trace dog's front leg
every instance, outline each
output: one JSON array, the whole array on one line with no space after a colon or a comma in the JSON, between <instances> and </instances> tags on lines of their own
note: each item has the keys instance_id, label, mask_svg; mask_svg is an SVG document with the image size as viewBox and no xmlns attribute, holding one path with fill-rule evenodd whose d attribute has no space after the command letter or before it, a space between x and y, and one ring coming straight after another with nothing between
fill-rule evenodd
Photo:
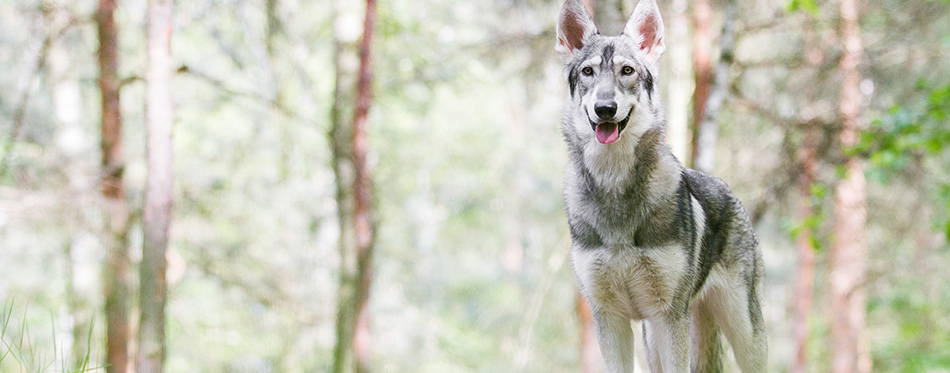
<instances>
[{"instance_id":1,"label":"dog's front leg","mask_svg":"<svg viewBox=\"0 0 950 373\"><path fill-rule=\"evenodd\" d=\"M675 373L684 373L690 371L689 360L690 354L689 335L690 331L689 318L684 315L675 318L667 317L644 321L644 341L651 356L647 356L652 372Z\"/></svg>"},{"instance_id":2,"label":"dog's front leg","mask_svg":"<svg viewBox=\"0 0 950 373\"><path fill-rule=\"evenodd\" d=\"M598 342L604 359L607 372L614 373L629 373L634 371L634 350L633 335L629 319L622 316L601 311L594 311L593 316Z\"/></svg>"}]
</instances>

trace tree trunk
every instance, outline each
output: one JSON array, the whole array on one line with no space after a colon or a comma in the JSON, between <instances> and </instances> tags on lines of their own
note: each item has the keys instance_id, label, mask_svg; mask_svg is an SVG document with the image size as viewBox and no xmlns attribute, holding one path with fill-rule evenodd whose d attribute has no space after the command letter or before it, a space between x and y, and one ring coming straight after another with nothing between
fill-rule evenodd
<instances>
[{"instance_id":1,"label":"tree trunk","mask_svg":"<svg viewBox=\"0 0 950 373\"><path fill-rule=\"evenodd\" d=\"M87 178L87 170L80 162L92 141L85 136L82 122L84 103L81 83L75 68L76 60L73 45L58 37L49 37L41 54L49 90L55 141L56 157L64 161L59 165L65 178L64 190L82 186ZM63 351L57 351L55 365L77 370L88 351L92 357L88 337L95 311L91 305L98 296L98 289L90 289L77 279L77 274L96 264L90 261L88 250L79 250L76 237L85 233L82 215L75 212L79 205L71 201L63 201L61 208L57 213L62 220L61 228L68 239L64 244L66 296L69 313L72 318L72 329L69 338L54 336L55 342L64 345L71 339L71 347L68 355ZM44 1L46 8L42 11L44 26L52 30L60 27L75 16L69 9Z\"/></svg>"},{"instance_id":2,"label":"tree trunk","mask_svg":"<svg viewBox=\"0 0 950 373\"><path fill-rule=\"evenodd\" d=\"M866 206L864 166L858 157L847 157L844 164L845 178L836 185L834 203L835 239L832 251L831 272L830 276L833 312L832 325L832 343L833 371L837 373L852 372L869 372L871 367L869 350L864 328L866 316L866 292L864 288L866 260L866 249L863 242L866 218ZM842 126L839 136L840 145L843 150L855 146L862 126L860 81L861 77L858 69L862 50L858 20L858 0L842 0L840 4L841 19L840 30L844 48L839 67L842 78L839 107Z\"/></svg>"},{"instance_id":3,"label":"tree trunk","mask_svg":"<svg viewBox=\"0 0 950 373\"><path fill-rule=\"evenodd\" d=\"M355 93L355 106L350 126L345 122L346 100L349 93L353 92L347 58L350 49L345 38L337 36L337 70L338 76L333 114L333 129L331 135L334 153L334 167L338 183L338 205L341 228L341 278L337 319L337 340L334 352L334 372L369 371L369 333L368 302L373 270L372 264L375 240L375 232L372 214L372 195L371 174L367 160L368 150L367 122L369 109L372 102L372 82L371 49L376 5L374 0L367 0L363 22L363 34L359 44L359 63Z\"/></svg>"},{"instance_id":4,"label":"tree trunk","mask_svg":"<svg viewBox=\"0 0 950 373\"><path fill-rule=\"evenodd\" d=\"M690 94L693 84L690 69L690 51L688 45L689 39L687 9L687 0L672 0L671 5L671 14L669 18L667 38L670 72L668 83L667 120L667 140L674 155L682 162L687 163L687 154L688 117Z\"/></svg>"},{"instance_id":5,"label":"tree trunk","mask_svg":"<svg viewBox=\"0 0 950 373\"><path fill-rule=\"evenodd\" d=\"M625 17L629 15L624 12L622 0L587 0L583 3L588 6L588 10L593 12L591 14L600 33L606 35L619 35L622 31L626 21Z\"/></svg>"},{"instance_id":6,"label":"tree trunk","mask_svg":"<svg viewBox=\"0 0 950 373\"><path fill-rule=\"evenodd\" d=\"M106 258L103 270L104 311L106 318L107 341L106 346L106 371L112 373L128 372L129 367L129 356L130 320L128 302L130 292L128 242L127 238L129 215L123 183L124 162L122 156L122 126L120 108L120 81L118 77L117 33L114 15L116 4L115 0L100 0L96 18L98 27L99 47L98 51L99 73L99 82L101 94L101 138L102 170L101 189L105 202L107 236L104 240L106 247Z\"/></svg>"},{"instance_id":7,"label":"tree trunk","mask_svg":"<svg viewBox=\"0 0 950 373\"><path fill-rule=\"evenodd\" d=\"M372 38L375 21L376 0L367 0L364 22L364 32L359 51L360 63L353 137L352 141L355 161L356 177L354 185L355 207L354 211L359 284L357 290L357 307L358 321L354 340L358 372L367 372L369 367L369 337L368 300L373 272L372 259L373 261L375 231L372 214L372 195L371 172L367 161L368 147L367 118L372 101L372 86L373 72L371 62Z\"/></svg>"},{"instance_id":8,"label":"tree trunk","mask_svg":"<svg viewBox=\"0 0 950 373\"><path fill-rule=\"evenodd\" d=\"M590 306L582 294L578 291L576 297L576 311L578 316L580 343L580 355L581 371L584 373L594 373L600 371L601 356L595 332Z\"/></svg>"},{"instance_id":9,"label":"tree trunk","mask_svg":"<svg viewBox=\"0 0 950 373\"><path fill-rule=\"evenodd\" d=\"M68 365L72 371L80 371L87 352L90 357L94 356L90 348L88 336L92 326L92 317L95 311L91 309L88 294L77 284L76 277L77 269L84 264L81 260L76 260L75 257L81 255L74 250L76 241L72 237L64 244L64 253L68 261L65 274L68 305L73 322L71 337L72 343L67 361L67 356L63 356L63 363Z\"/></svg>"},{"instance_id":10,"label":"tree trunk","mask_svg":"<svg viewBox=\"0 0 950 373\"><path fill-rule=\"evenodd\" d=\"M817 140L815 131L808 129L805 134L800 156L802 167L799 177L799 184L802 201L800 203L799 218L804 226L802 231L798 235L796 244L798 249L799 259L796 275L794 297L794 337L796 350L792 368L792 372L803 373L807 372L807 344L809 333L809 322L813 299L815 256L815 249L812 244L812 229L806 222L814 213L810 200L811 194L811 187L814 182L814 176L817 163L816 158L816 146Z\"/></svg>"},{"instance_id":11,"label":"tree trunk","mask_svg":"<svg viewBox=\"0 0 950 373\"><path fill-rule=\"evenodd\" d=\"M716 68L713 86L705 103L703 120L698 127L696 146L696 155L693 160L694 167L701 172L712 173L714 166L714 158L718 132L718 115L729 89L729 73L733 59L735 36L734 24L737 12L735 0L727 0L724 5L724 16L720 41L720 56Z\"/></svg>"},{"instance_id":12,"label":"tree trunk","mask_svg":"<svg viewBox=\"0 0 950 373\"><path fill-rule=\"evenodd\" d=\"M173 124L173 108L171 86L173 70L170 48L174 0L150 0L148 4L148 25L147 30L148 66L146 82L147 169L148 173L143 216L143 254L140 271L140 314L138 343L137 371L141 373L158 373L163 371L165 352L166 259L172 203L173 162L172 136Z\"/></svg>"},{"instance_id":13,"label":"tree trunk","mask_svg":"<svg viewBox=\"0 0 950 373\"><path fill-rule=\"evenodd\" d=\"M811 188L814 182L818 163L817 149L821 129L809 127L803 129L803 138L798 157L801 167L798 180L801 197L799 208L799 219L804 225L797 239L799 261L797 265L794 295L794 316L793 337L796 348L791 370L795 373L804 373L808 371L808 342L810 331L810 316L813 308L816 254L813 242L814 238L813 226L807 223L815 213L811 199ZM804 35L806 50L804 51L808 67L816 72L820 70L824 56L823 52L827 47L813 30L818 27L812 19L806 26ZM811 85L802 93L811 102L815 102L818 88L816 85ZM802 109L801 119L805 122L812 121L816 108Z\"/></svg>"},{"instance_id":14,"label":"tree trunk","mask_svg":"<svg viewBox=\"0 0 950 373\"><path fill-rule=\"evenodd\" d=\"M353 214L355 203L352 191L355 180L353 153L350 143L354 132L349 119L353 117L356 92L356 80L358 68L357 37L342 32L354 28L344 23L356 18L355 13L359 12L359 2L347 0L336 0L335 5L334 26L336 79L335 83L334 102L331 112L332 127L330 133L334 172L337 186L336 199L340 229L339 243L340 262L339 266L340 276L336 323L336 343L334 349L332 373L352 372L356 370L353 343L357 315L353 312L355 295L357 267L355 233Z\"/></svg>"},{"instance_id":15,"label":"tree trunk","mask_svg":"<svg viewBox=\"0 0 950 373\"><path fill-rule=\"evenodd\" d=\"M292 172L291 159L294 149L293 127L296 122L292 120L287 120L287 88L285 83L286 71L281 64L283 60L278 45L278 35L282 32L283 28L278 9L280 5L280 0L266 0L265 6L267 23L265 41L269 67L271 74L273 93L272 101L270 110L274 119L274 123L279 126L280 137L281 141L279 173L281 182L287 180Z\"/></svg>"},{"instance_id":16,"label":"tree trunk","mask_svg":"<svg viewBox=\"0 0 950 373\"><path fill-rule=\"evenodd\" d=\"M712 73L711 47L713 42L712 31L712 9L709 0L696 0L693 4L694 19L693 50L694 87L693 96L693 122L690 164L695 167L694 163L699 151L698 135L702 121L705 115L706 102L708 98L711 83Z\"/></svg>"}]
</instances>

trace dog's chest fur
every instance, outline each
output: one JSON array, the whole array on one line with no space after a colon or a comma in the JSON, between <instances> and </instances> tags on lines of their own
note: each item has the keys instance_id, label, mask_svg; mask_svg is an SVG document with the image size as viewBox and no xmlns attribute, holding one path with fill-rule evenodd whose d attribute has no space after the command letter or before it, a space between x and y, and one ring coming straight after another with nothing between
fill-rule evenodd
<instances>
[{"instance_id":1,"label":"dog's chest fur","mask_svg":"<svg viewBox=\"0 0 950 373\"><path fill-rule=\"evenodd\" d=\"M682 186L682 168L662 144L662 131L651 129L638 138L631 136L630 151L619 150L613 153L593 153L572 146L572 161L569 167L565 195L574 246L572 262L579 281L587 295L597 307L635 319L654 317L665 313L689 293L691 282L686 280L703 224L698 204ZM683 211L692 211L688 216L676 216ZM677 206L676 203L686 203L691 206Z\"/></svg>"},{"instance_id":2,"label":"dog's chest fur","mask_svg":"<svg viewBox=\"0 0 950 373\"><path fill-rule=\"evenodd\" d=\"M572 251L572 261L579 281L594 304L602 310L636 320L655 317L666 314L677 302L678 288L685 273L687 259L682 248L674 246L646 248L625 246L620 245L598 249L578 250Z\"/></svg>"}]
</instances>

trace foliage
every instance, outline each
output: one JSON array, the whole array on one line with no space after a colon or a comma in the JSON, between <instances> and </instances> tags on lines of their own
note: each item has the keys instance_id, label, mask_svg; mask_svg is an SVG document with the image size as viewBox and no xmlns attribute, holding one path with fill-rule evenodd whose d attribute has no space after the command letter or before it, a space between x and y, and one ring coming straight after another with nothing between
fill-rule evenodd
<instances>
[{"instance_id":1,"label":"foliage","mask_svg":"<svg viewBox=\"0 0 950 373\"><path fill-rule=\"evenodd\" d=\"M925 284L918 280L911 280L909 286L896 289L894 293L885 298L872 299L867 306L872 312L886 310L896 316L895 325L889 332L889 338L885 338L876 346L876 369L883 371L891 371L914 372L943 370L950 365L950 330L939 325L946 309L940 305L947 302L946 294L938 300L929 299L918 289Z\"/></svg>"},{"instance_id":2,"label":"foliage","mask_svg":"<svg viewBox=\"0 0 950 373\"><path fill-rule=\"evenodd\" d=\"M830 217L830 210L827 208L829 195L825 185L818 183L813 183L809 189L809 196L805 202L810 206L812 213L796 223L785 223L785 230L792 240L797 239L801 234L809 233L807 238L810 245L813 249L819 252L824 251L825 247L823 243L828 240L821 235L820 228L824 226Z\"/></svg>"},{"instance_id":3,"label":"foliage","mask_svg":"<svg viewBox=\"0 0 950 373\"><path fill-rule=\"evenodd\" d=\"M917 86L918 94L926 98L923 102L918 102L892 106L885 115L872 121L868 129L862 133L859 143L851 152L867 156L874 170L872 179L882 182L886 180L886 172L904 169L916 153L924 152L934 156L950 146L950 128L948 118L950 114L950 84L942 87L932 88L925 82L918 82Z\"/></svg>"},{"instance_id":4,"label":"foliage","mask_svg":"<svg viewBox=\"0 0 950 373\"><path fill-rule=\"evenodd\" d=\"M817 16L819 13L819 9L818 5L815 0L791 0L787 8L787 12L794 12L803 11L807 13L812 16Z\"/></svg>"},{"instance_id":5,"label":"foliage","mask_svg":"<svg viewBox=\"0 0 950 373\"><path fill-rule=\"evenodd\" d=\"M872 121L868 129L862 133L858 144L850 153L865 156L869 161L871 167L867 171L869 179L886 184L897 173L907 169L912 162L919 162L923 156L939 158L950 146L950 84L934 87L920 80L916 85L917 94L925 99L915 102L892 106L885 115ZM945 207L944 211L950 208L950 183L946 181L939 186L938 203ZM950 241L950 216L940 224Z\"/></svg>"}]
</instances>

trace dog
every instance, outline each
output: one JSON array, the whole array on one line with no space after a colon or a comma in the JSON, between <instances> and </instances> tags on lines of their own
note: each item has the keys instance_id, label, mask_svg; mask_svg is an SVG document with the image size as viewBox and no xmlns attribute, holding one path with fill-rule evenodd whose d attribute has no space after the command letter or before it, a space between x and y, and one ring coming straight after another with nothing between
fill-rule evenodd
<instances>
[{"instance_id":1,"label":"dog","mask_svg":"<svg viewBox=\"0 0 950 373\"><path fill-rule=\"evenodd\" d=\"M585 6L578 0L566 0L558 18L556 47L564 66L564 75L569 87L569 103L565 108L561 129L569 150L564 196L572 241L571 262L581 291L591 305L597 338L608 372L630 372L634 371L632 320L642 321L646 359L652 372L716 372L722 370L720 330L726 337L743 372L765 372L768 347L760 304L763 259L748 214L723 180L682 166L664 142L665 120L656 87L658 61L665 48L663 23L655 0L641 0L619 36L601 36Z\"/></svg>"}]
</instances>

